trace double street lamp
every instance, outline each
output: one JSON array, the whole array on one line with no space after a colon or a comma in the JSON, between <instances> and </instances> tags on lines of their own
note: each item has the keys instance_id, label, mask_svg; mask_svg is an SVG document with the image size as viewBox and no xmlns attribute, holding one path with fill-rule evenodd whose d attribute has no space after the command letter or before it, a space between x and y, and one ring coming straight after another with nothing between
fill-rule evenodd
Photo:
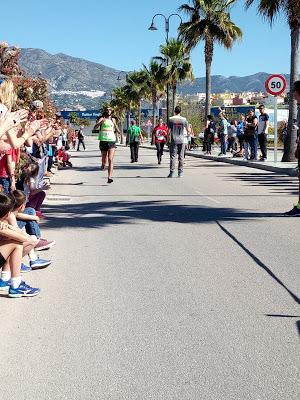
<instances>
[{"instance_id":1,"label":"double street lamp","mask_svg":"<svg viewBox=\"0 0 300 400\"><path fill-rule=\"evenodd\" d=\"M157 16L160 16L164 18L165 22L166 42L168 44L169 39L170 21L171 17L176 16L180 19L181 23L183 22L181 17L179 14L175 13L170 14L167 18L164 14L158 13L153 16L151 24L148 30L153 31L155 31L159 29L155 26L154 21ZM167 100L167 124L169 120L169 84L167 84L166 97L167 97L166 102ZM167 57L166 61L167 65L167 67L169 62L168 57Z\"/></svg>"},{"instance_id":2,"label":"double street lamp","mask_svg":"<svg viewBox=\"0 0 300 400\"><path fill-rule=\"evenodd\" d=\"M120 71L118 75L117 80L118 82L121 81L121 76L120 78L121 74L125 74L125 78L127 78L128 75L127 72L123 71Z\"/></svg>"}]
</instances>

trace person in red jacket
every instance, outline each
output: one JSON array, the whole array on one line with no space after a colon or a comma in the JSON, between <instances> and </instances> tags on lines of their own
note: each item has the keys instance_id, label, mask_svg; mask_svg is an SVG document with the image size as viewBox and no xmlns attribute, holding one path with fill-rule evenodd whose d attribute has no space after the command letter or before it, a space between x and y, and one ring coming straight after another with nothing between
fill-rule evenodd
<instances>
[{"instance_id":1,"label":"person in red jacket","mask_svg":"<svg viewBox=\"0 0 300 400\"><path fill-rule=\"evenodd\" d=\"M161 161L163 153L164 145L166 144L168 135L168 129L166 125L164 123L162 118L159 119L159 123L154 129L152 135L152 145L155 144L157 151L158 164L161 164Z\"/></svg>"}]
</instances>

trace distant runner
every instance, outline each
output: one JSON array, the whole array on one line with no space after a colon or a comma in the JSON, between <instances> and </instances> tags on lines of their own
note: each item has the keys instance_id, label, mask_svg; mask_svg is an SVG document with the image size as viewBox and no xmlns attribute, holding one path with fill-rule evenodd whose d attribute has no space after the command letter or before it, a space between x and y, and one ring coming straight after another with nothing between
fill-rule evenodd
<instances>
[{"instance_id":1,"label":"distant runner","mask_svg":"<svg viewBox=\"0 0 300 400\"><path fill-rule=\"evenodd\" d=\"M113 183L112 175L113 177L113 163L116 146L116 136L115 131L120 132L117 126L115 121L112 117L112 113L111 109L105 109L102 116L98 119L94 128L95 130L99 128L99 133L98 138L99 142L99 146L102 156L102 161L101 170L104 170L106 165L106 161L108 158L108 178L107 183Z\"/></svg>"},{"instance_id":2,"label":"distant runner","mask_svg":"<svg viewBox=\"0 0 300 400\"><path fill-rule=\"evenodd\" d=\"M167 178L173 178L175 169L176 157L178 153L178 176L179 178L183 177L184 156L186 139L188 135L188 123L186 119L180 115L181 111L181 107L176 105L175 110L175 115L170 118L168 123L170 139L170 172Z\"/></svg>"},{"instance_id":3,"label":"distant runner","mask_svg":"<svg viewBox=\"0 0 300 400\"><path fill-rule=\"evenodd\" d=\"M132 119L131 124L131 125L128 129L127 134L126 145L130 144L131 159L131 163L133 163L138 162L138 158L139 148L140 143L143 143L143 139L140 127L136 125L136 121Z\"/></svg>"},{"instance_id":4,"label":"distant runner","mask_svg":"<svg viewBox=\"0 0 300 400\"><path fill-rule=\"evenodd\" d=\"M161 164L162 156L163 155L164 145L166 144L168 135L168 129L166 125L164 123L162 118L159 119L159 123L154 129L152 135L152 144L155 144L157 150L157 154L158 164Z\"/></svg>"}]
</instances>

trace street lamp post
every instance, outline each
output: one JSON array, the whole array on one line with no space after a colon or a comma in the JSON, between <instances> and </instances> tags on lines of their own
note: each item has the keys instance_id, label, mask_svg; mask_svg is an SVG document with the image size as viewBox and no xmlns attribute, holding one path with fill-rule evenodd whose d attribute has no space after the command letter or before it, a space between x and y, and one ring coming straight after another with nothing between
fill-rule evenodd
<instances>
[{"instance_id":1,"label":"street lamp post","mask_svg":"<svg viewBox=\"0 0 300 400\"><path fill-rule=\"evenodd\" d=\"M120 76L121 74L125 74L126 79L128 74L126 73L128 72L122 71L120 71L118 75L117 80L118 82L121 81L121 77Z\"/></svg>"},{"instance_id":2,"label":"street lamp post","mask_svg":"<svg viewBox=\"0 0 300 400\"><path fill-rule=\"evenodd\" d=\"M153 16L151 24L148 30L153 31L154 31L158 30L154 23L155 18L158 16L160 16L164 18L165 22L166 42L168 45L169 37L170 20L172 16L176 16L180 18L181 23L183 22L181 17L178 13L174 13L170 14L167 18L164 14L158 13ZM169 120L169 85L167 82L167 89L166 93L167 101L167 124ZM168 65L169 61L167 56L166 62L168 67Z\"/></svg>"}]
</instances>

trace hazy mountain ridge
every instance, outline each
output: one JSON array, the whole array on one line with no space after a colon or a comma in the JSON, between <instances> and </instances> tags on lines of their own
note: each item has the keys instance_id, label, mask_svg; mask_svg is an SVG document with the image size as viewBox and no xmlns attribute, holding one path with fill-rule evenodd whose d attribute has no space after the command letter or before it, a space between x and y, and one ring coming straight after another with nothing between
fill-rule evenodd
<instances>
[{"instance_id":1,"label":"hazy mountain ridge","mask_svg":"<svg viewBox=\"0 0 300 400\"><path fill-rule=\"evenodd\" d=\"M265 82L271 74L264 72L260 72L255 74L243 77L235 76L226 77L219 75L212 76L212 93L237 92L235 93L250 92L265 92ZM194 82L188 82L182 85L180 85L178 91L183 94L193 94L201 92L205 93L205 77L200 78L196 78ZM286 79L289 80L289 75L285 75Z\"/></svg>"},{"instance_id":2,"label":"hazy mountain ridge","mask_svg":"<svg viewBox=\"0 0 300 400\"><path fill-rule=\"evenodd\" d=\"M43 50L37 49L21 49L20 64L24 71L31 76L41 76L47 79L56 90L81 91L97 90L106 91L111 90L116 84L119 71L115 69L93 62L59 53L53 55Z\"/></svg>"},{"instance_id":3,"label":"hazy mountain ridge","mask_svg":"<svg viewBox=\"0 0 300 400\"><path fill-rule=\"evenodd\" d=\"M125 74L120 74L121 81L117 80L120 71L101 64L59 53L54 55L40 49L26 48L28 49L21 49L20 64L23 70L30 76L41 76L49 81L51 91L55 91L54 98L60 107L74 106L80 104L86 107L98 107L101 101L101 97L95 96L95 93L88 94L83 92L106 92L109 97L112 89L125 83ZM217 93L230 92L265 91L264 86L264 82L269 74L264 72L260 72L253 75L241 77L235 76L226 77L219 75L212 76L212 92ZM187 82L178 86L178 93L185 94L194 94L200 92L205 92L205 77L197 78L192 82Z\"/></svg>"}]
</instances>

